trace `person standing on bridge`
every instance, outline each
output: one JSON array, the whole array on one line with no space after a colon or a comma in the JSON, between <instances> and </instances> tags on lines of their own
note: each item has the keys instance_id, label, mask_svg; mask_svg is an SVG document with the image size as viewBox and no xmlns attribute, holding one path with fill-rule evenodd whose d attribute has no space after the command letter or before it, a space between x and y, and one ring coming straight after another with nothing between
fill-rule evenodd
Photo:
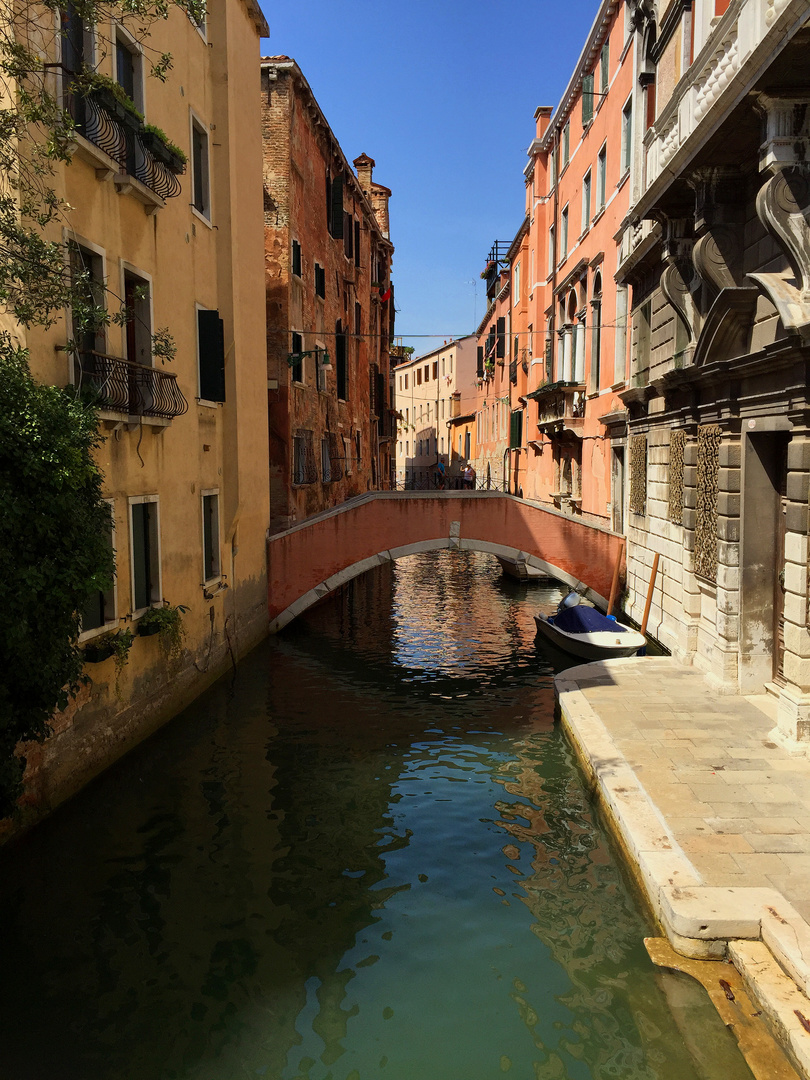
<instances>
[{"instance_id":1,"label":"person standing on bridge","mask_svg":"<svg viewBox=\"0 0 810 1080\"><path fill-rule=\"evenodd\" d=\"M436 472L436 484L437 488L442 490L445 488L446 480L446 475L445 464L440 456L437 461Z\"/></svg>"},{"instance_id":2,"label":"person standing on bridge","mask_svg":"<svg viewBox=\"0 0 810 1080\"><path fill-rule=\"evenodd\" d=\"M467 489L474 489L475 476L475 472L470 462L468 462L463 471L464 483L464 487Z\"/></svg>"}]
</instances>

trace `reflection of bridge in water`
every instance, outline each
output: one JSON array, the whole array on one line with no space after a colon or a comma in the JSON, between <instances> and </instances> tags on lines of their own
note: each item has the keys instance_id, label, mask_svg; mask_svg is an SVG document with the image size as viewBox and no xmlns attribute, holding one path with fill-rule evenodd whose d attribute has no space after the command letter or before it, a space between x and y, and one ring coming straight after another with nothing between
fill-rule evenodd
<instances>
[{"instance_id":1,"label":"reflection of bridge in water","mask_svg":"<svg viewBox=\"0 0 810 1080\"><path fill-rule=\"evenodd\" d=\"M271 631L275 632L337 587L381 563L419 553L447 548L478 551L525 562L571 586L586 585L593 601L606 603L623 537L522 499L498 492L447 491L411 492L372 492L308 519L268 539L268 600Z\"/></svg>"}]
</instances>

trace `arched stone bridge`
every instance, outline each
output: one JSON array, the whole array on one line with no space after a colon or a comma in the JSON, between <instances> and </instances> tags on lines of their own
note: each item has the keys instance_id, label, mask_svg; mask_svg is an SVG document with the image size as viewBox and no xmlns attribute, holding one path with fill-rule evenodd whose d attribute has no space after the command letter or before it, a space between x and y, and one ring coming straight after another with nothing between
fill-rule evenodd
<instances>
[{"instance_id":1,"label":"arched stone bridge","mask_svg":"<svg viewBox=\"0 0 810 1080\"><path fill-rule=\"evenodd\" d=\"M311 518L268 538L268 601L271 632L276 632L341 584L386 561L428 551L449 548L478 551L520 559L573 587L585 586L592 601L606 607L622 536L516 497L496 492L451 491L447 492L371 492Z\"/></svg>"}]
</instances>

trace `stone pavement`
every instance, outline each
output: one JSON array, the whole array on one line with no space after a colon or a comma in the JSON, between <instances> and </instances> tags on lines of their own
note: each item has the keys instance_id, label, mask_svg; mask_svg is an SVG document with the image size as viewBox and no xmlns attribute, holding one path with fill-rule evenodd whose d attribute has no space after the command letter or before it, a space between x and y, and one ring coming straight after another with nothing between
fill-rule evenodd
<instances>
[{"instance_id":1,"label":"stone pavement","mask_svg":"<svg viewBox=\"0 0 810 1080\"><path fill-rule=\"evenodd\" d=\"M803 1074L810 1077L810 818L810 756L775 742L775 701L718 695L699 672L662 656L591 663L562 672L555 679L562 722L653 911L674 947L683 955L700 958L731 957Z\"/></svg>"}]
</instances>

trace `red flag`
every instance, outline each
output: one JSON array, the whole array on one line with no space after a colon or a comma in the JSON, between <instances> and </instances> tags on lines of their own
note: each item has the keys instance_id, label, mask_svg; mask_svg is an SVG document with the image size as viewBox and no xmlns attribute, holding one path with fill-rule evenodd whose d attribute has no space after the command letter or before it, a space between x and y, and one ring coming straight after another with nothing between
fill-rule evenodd
<instances>
[{"instance_id":1,"label":"red flag","mask_svg":"<svg viewBox=\"0 0 810 1080\"><path fill-rule=\"evenodd\" d=\"M381 291L381 302L387 302L390 298L392 291L392 287L389 285L388 289L383 293Z\"/></svg>"}]
</instances>

